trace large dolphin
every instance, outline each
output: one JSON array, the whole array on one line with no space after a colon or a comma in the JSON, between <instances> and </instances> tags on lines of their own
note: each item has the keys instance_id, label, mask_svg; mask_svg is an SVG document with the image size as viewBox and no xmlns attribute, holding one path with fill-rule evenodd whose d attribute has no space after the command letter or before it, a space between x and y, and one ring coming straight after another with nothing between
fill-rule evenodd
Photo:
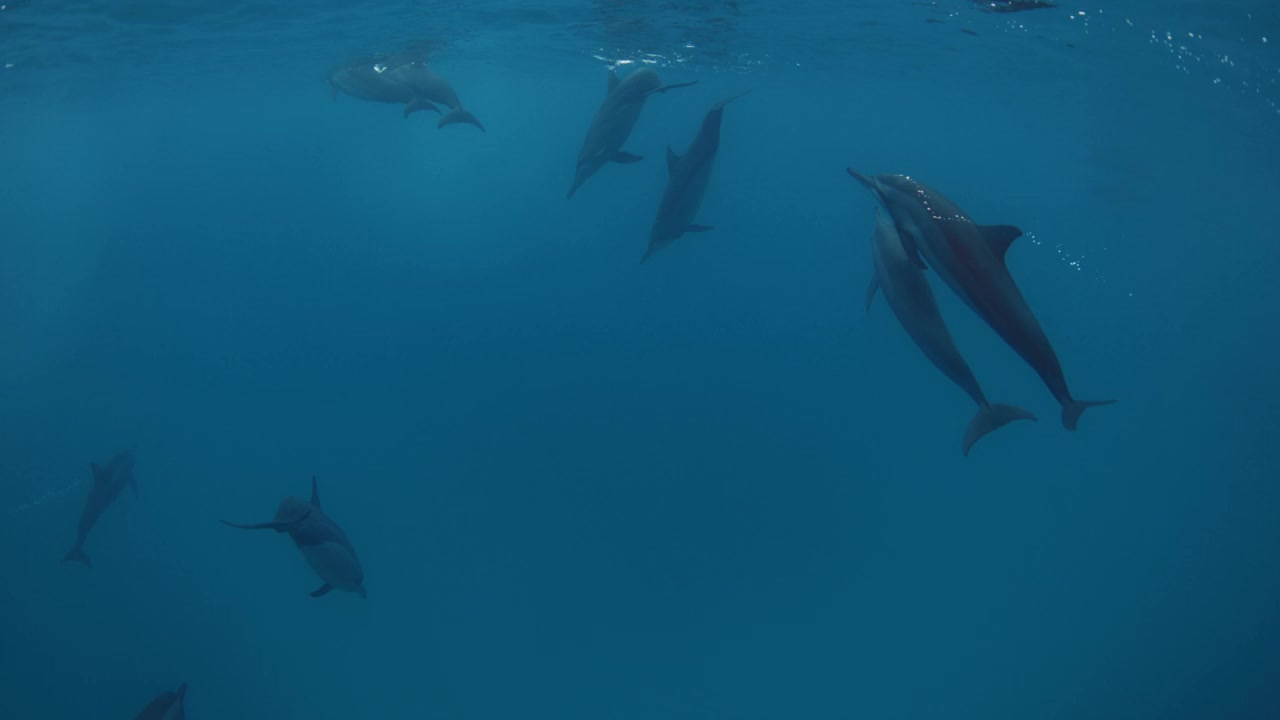
<instances>
[{"instance_id":1,"label":"large dolphin","mask_svg":"<svg viewBox=\"0 0 1280 720\"><path fill-rule=\"evenodd\" d=\"M90 464L93 481L79 520L74 548L64 556L64 561L78 561L89 567L93 567L84 549L84 544L89 533L103 513L119 496L126 485L132 486L136 498L137 486L133 473L134 461L134 450L127 450L116 455L102 465L94 463Z\"/></svg>"},{"instance_id":2,"label":"large dolphin","mask_svg":"<svg viewBox=\"0 0 1280 720\"><path fill-rule=\"evenodd\" d=\"M242 529L272 529L279 533L288 533L311 567L323 581L323 585L311 593L311 597L320 597L335 589L358 593L362 598L367 596L363 583L363 570L354 548L343 530L322 511L317 485L313 476L310 502L289 495L281 501L274 519L269 522L254 524L237 524L223 520L223 524Z\"/></svg>"},{"instance_id":3,"label":"large dolphin","mask_svg":"<svg viewBox=\"0 0 1280 720\"><path fill-rule=\"evenodd\" d=\"M712 226L697 224L693 222L702 203L720 143L720 132L723 110L726 105L750 91L745 92L715 103L705 116L697 135L683 156L679 156L667 145L668 182L652 227L649 244L641 261L643 263L656 252L688 232L703 232L713 229Z\"/></svg>"},{"instance_id":4,"label":"large dolphin","mask_svg":"<svg viewBox=\"0 0 1280 720\"><path fill-rule=\"evenodd\" d=\"M902 243L909 257L918 252L958 296L999 334L1038 374L1062 406L1062 423L1068 430L1075 430L1082 413L1089 407L1108 404L1115 401L1083 401L1074 399L1069 391L1060 362L1047 337L1018 288L1005 263L1007 248L1022 232L1016 227L1005 225L984 226L976 223L948 197L914 179L900 175L865 176L850 168L848 172L872 191L888 211L903 239Z\"/></svg>"},{"instance_id":5,"label":"large dolphin","mask_svg":"<svg viewBox=\"0 0 1280 720\"><path fill-rule=\"evenodd\" d=\"M869 309L876 290L882 290L893 314L927 358L946 376L969 395L978 406L978 410L967 426L962 442L962 453L967 456L974 443L988 433L1012 421L1022 419L1037 420L1030 412L1015 406L989 403L971 370L954 343L924 273L908 256L901 243L897 228L876 208L876 228L873 240L873 259L875 271L866 300Z\"/></svg>"},{"instance_id":6,"label":"large dolphin","mask_svg":"<svg viewBox=\"0 0 1280 720\"><path fill-rule=\"evenodd\" d=\"M436 73L421 58L409 53L382 55L352 61L332 71L329 78L332 88L364 100L404 105L404 117L421 110L441 113L436 103L447 106L451 110L440 118L438 127L456 123L472 124L483 131L484 127L472 113L463 109L456 93L448 81Z\"/></svg>"},{"instance_id":7,"label":"large dolphin","mask_svg":"<svg viewBox=\"0 0 1280 720\"><path fill-rule=\"evenodd\" d=\"M184 699L188 684L184 683L175 691L162 693L155 698L137 715L136 720L185 720Z\"/></svg>"},{"instance_id":8,"label":"large dolphin","mask_svg":"<svg viewBox=\"0 0 1280 720\"><path fill-rule=\"evenodd\" d=\"M633 163L643 158L621 150L635 124L648 97L672 89L694 85L697 81L663 85L656 71L642 67L620 80L614 70L609 70L607 95L592 120L578 157L574 180L566 197L571 198L580 186L608 162Z\"/></svg>"}]
</instances>

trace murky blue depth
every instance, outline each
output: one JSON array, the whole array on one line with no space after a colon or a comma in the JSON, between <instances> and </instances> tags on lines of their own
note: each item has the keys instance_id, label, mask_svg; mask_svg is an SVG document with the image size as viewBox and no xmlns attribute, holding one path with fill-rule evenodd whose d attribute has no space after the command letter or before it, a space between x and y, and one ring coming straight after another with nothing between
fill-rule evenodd
<instances>
[{"instance_id":1,"label":"murky blue depth","mask_svg":"<svg viewBox=\"0 0 1280 720\"><path fill-rule=\"evenodd\" d=\"M0 5L0 717L133 719L151 698L186 681L189 718L498 718L1263 719L1280 717L1280 400L1276 198L1280 192L1280 11L1273 2L1061 1L1058 8L995 14L970 1L329 3L93 2ZM949 328L992 401L1016 402L1041 418L999 429L963 458L959 438L974 404L926 361L881 300L865 311L875 202L844 168L908 174L944 192L980 222L1021 227L1007 262L1081 398L1118 399L1064 431L1054 399L1029 367L930 273ZM487 131L333 93L326 77L345 60L421 47ZM219 523L269 521L283 496L307 497L314 474L330 516L359 550L367 592L308 597L320 582L285 534L237 531ZM640 264L667 179L666 146L684 154L712 103L749 90L725 109L718 157L697 221L704 225ZM583 135L606 93L606 73L645 66L687 87L650 97L624 148L643 161L607 164L566 201ZM106 510L84 545L94 567L64 561L93 478L89 465L134 448L136 485Z\"/></svg>"}]
</instances>

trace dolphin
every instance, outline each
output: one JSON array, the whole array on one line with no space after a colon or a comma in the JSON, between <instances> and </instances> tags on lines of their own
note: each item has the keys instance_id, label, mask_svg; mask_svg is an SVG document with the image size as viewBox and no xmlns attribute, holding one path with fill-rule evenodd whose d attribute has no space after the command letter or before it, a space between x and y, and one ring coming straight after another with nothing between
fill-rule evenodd
<instances>
[{"instance_id":1,"label":"dolphin","mask_svg":"<svg viewBox=\"0 0 1280 720\"><path fill-rule=\"evenodd\" d=\"M363 570L354 548L343 530L322 511L316 480L313 476L310 503L291 495L282 500L272 521L258 524L237 524L222 520L224 524L236 528L252 530L271 529L279 533L288 533L311 567L323 581L323 585L311 593L311 597L320 597L335 589L358 593L362 597L368 597L363 584Z\"/></svg>"},{"instance_id":2,"label":"dolphin","mask_svg":"<svg viewBox=\"0 0 1280 720\"><path fill-rule=\"evenodd\" d=\"M745 92L715 103L705 116L699 131L683 156L678 156L668 144L667 149L668 183L651 230L649 244L640 262L645 262L656 252L688 232L703 232L711 230L713 226L694 224L694 220L704 197L720 142L720 132L723 110L726 105L749 92Z\"/></svg>"},{"instance_id":3,"label":"dolphin","mask_svg":"<svg viewBox=\"0 0 1280 720\"><path fill-rule=\"evenodd\" d=\"M120 495L125 485L129 485L137 497L137 485L133 474L134 450L127 450L116 455L102 465L91 463L90 467L93 478L93 483L81 514L74 547L64 557L64 561L78 561L89 567L93 567L83 547L89 533L103 513Z\"/></svg>"},{"instance_id":4,"label":"dolphin","mask_svg":"<svg viewBox=\"0 0 1280 720\"><path fill-rule=\"evenodd\" d=\"M155 698L137 715L136 720L185 720L184 699L188 684L184 683L175 692L163 692Z\"/></svg>"},{"instance_id":5,"label":"dolphin","mask_svg":"<svg viewBox=\"0 0 1280 720\"><path fill-rule=\"evenodd\" d=\"M983 11L998 13L1010 13L1038 9L1047 9L1059 7L1049 0L970 0L975 4L982 6Z\"/></svg>"},{"instance_id":6,"label":"dolphin","mask_svg":"<svg viewBox=\"0 0 1280 720\"><path fill-rule=\"evenodd\" d=\"M1081 415L1087 408L1115 401L1077 401L1069 391L1059 359L1007 268L1005 258L1009 245L1023 233L1016 227L1005 225L984 226L976 223L958 206L946 196L916 180L900 175L866 176L850 168L849 174L870 189L889 213L903 240L902 244L909 257L918 252L957 295L1033 368L1062 406L1061 421L1068 430L1075 430Z\"/></svg>"},{"instance_id":7,"label":"dolphin","mask_svg":"<svg viewBox=\"0 0 1280 720\"><path fill-rule=\"evenodd\" d=\"M454 89L445 79L433 71L422 59L408 53L393 55L381 55L352 61L331 71L329 81L333 89L364 100L404 105L404 117L419 111L441 112L437 104L450 108L449 113L443 113L438 123L438 128L457 123L471 124L484 131L484 127L474 115L463 108Z\"/></svg>"},{"instance_id":8,"label":"dolphin","mask_svg":"<svg viewBox=\"0 0 1280 720\"><path fill-rule=\"evenodd\" d=\"M865 302L869 310L877 289L881 289L893 313L926 357L947 377L969 395L978 406L978 410L969 423L962 440L962 453L967 456L975 442L988 433L1012 421L1022 419L1037 420L1033 414L1016 406L989 403L975 377L954 343L923 272L905 253L895 225L877 209L873 248L874 275Z\"/></svg>"},{"instance_id":9,"label":"dolphin","mask_svg":"<svg viewBox=\"0 0 1280 720\"><path fill-rule=\"evenodd\" d=\"M571 198L579 187L608 162L631 163L641 160L641 156L625 152L620 149L632 130L648 97L672 89L694 85L697 81L663 85L656 71L642 67L620 80L615 71L611 69L608 74L608 88L606 96L591 122L578 157L574 180L566 197Z\"/></svg>"}]
</instances>

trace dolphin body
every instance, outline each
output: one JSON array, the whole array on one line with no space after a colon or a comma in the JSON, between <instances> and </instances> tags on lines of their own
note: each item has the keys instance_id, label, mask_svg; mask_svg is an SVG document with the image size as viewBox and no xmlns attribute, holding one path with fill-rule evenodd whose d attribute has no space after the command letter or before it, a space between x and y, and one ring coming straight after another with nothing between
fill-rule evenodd
<instances>
[{"instance_id":1,"label":"dolphin body","mask_svg":"<svg viewBox=\"0 0 1280 720\"><path fill-rule=\"evenodd\" d=\"M937 305L936 300L922 270L906 255L896 227L876 208L876 228L873 239L873 257L875 272L866 299L868 310L878 288L882 290L892 311L900 323L927 358L946 376L969 395L978 406L978 410L967 426L962 442L962 453L967 456L974 443L988 433L1012 421L1022 419L1037 420L1033 414L1016 406L989 403L968 365L956 347Z\"/></svg>"},{"instance_id":2,"label":"dolphin body","mask_svg":"<svg viewBox=\"0 0 1280 720\"><path fill-rule=\"evenodd\" d=\"M155 698L137 715L136 720L185 720L184 699L188 684L184 683L176 691L163 693Z\"/></svg>"},{"instance_id":3,"label":"dolphin body","mask_svg":"<svg viewBox=\"0 0 1280 720\"><path fill-rule=\"evenodd\" d=\"M922 256L955 293L1034 369L1062 406L1062 424L1069 430L1075 430L1082 413L1089 407L1108 404L1115 401L1082 401L1072 398L1060 362L1049 341L1004 263L1008 246L1023 233L1016 227L1005 225L982 226L976 223L950 199L920 182L902 175L865 176L850 168L849 174L870 189L885 207L901 235L904 250L918 265Z\"/></svg>"},{"instance_id":4,"label":"dolphin body","mask_svg":"<svg viewBox=\"0 0 1280 720\"><path fill-rule=\"evenodd\" d=\"M83 547L89 533L103 513L119 496L126 485L131 486L136 497L138 488L133 474L134 458L134 450L127 450L114 456L103 465L91 463L90 467L93 477L93 483L86 501L78 524L75 545L64 557L64 561L78 561L89 567L93 567Z\"/></svg>"},{"instance_id":5,"label":"dolphin body","mask_svg":"<svg viewBox=\"0 0 1280 720\"><path fill-rule=\"evenodd\" d=\"M639 161L642 157L621 150L636 122L648 97L672 89L694 85L697 81L664 85L655 71L649 68L642 68L631 73L624 79L620 79L614 70L609 70L607 95L592 120L578 157L574 179L566 198L571 198L579 187L608 162L631 163Z\"/></svg>"},{"instance_id":6,"label":"dolphin body","mask_svg":"<svg viewBox=\"0 0 1280 720\"><path fill-rule=\"evenodd\" d=\"M651 230L649 244L641 262L645 262L654 254L687 232L703 232L711 230L712 226L697 224L693 222L702 203L709 181L720 142L720 130L724 106L750 91L746 91L730 98L715 103L705 116L697 135L683 156L678 156L668 144L667 151L668 182Z\"/></svg>"},{"instance_id":7,"label":"dolphin body","mask_svg":"<svg viewBox=\"0 0 1280 720\"><path fill-rule=\"evenodd\" d=\"M408 53L357 60L331 71L329 79L332 88L363 100L404 105L404 117L422 110L441 113L436 103L447 106L451 110L441 116L437 128L457 123L472 124L483 131L484 127L472 113L463 109L456 93L448 81L436 73L422 60Z\"/></svg>"},{"instance_id":8,"label":"dolphin body","mask_svg":"<svg viewBox=\"0 0 1280 720\"><path fill-rule=\"evenodd\" d=\"M363 570L354 548L343 530L322 511L317 485L313 476L310 503L291 495L282 500L273 521L256 524L237 524L222 520L228 526L247 530L272 529L279 533L288 533L311 567L323 581L323 585L311 593L311 597L320 597L335 589L358 593L362 597L368 597L363 584Z\"/></svg>"}]
</instances>

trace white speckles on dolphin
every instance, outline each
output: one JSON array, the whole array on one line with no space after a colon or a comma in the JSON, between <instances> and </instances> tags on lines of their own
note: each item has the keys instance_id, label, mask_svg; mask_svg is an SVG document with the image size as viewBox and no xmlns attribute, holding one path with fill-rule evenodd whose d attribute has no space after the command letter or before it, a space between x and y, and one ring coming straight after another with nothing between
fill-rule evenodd
<instances>
[{"instance_id":1,"label":"white speckles on dolphin","mask_svg":"<svg viewBox=\"0 0 1280 720\"><path fill-rule=\"evenodd\" d=\"M175 691L162 693L155 698L137 715L136 720L184 720L185 716L184 701L188 684L184 683Z\"/></svg>"},{"instance_id":2,"label":"white speckles on dolphin","mask_svg":"<svg viewBox=\"0 0 1280 720\"><path fill-rule=\"evenodd\" d=\"M649 244L641 262L645 262L656 252L688 232L703 232L711 230L711 226L693 223L703 201L719 146L721 124L724 106L750 92L745 92L715 103L705 116L697 135L683 156L678 156L668 145L667 150L668 182L651 230Z\"/></svg>"},{"instance_id":3,"label":"white speckles on dolphin","mask_svg":"<svg viewBox=\"0 0 1280 720\"><path fill-rule=\"evenodd\" d=\"M78 524L74 548L64 556L64 561L79 561L88 567L92 567L90 560L84 550L84 545L89 533L103 513L118 497L126 485L131 486L136 497L137 487L133 473L134 461L134 450L127 450L116 455L102 465L91 463L90 469L94 479Z\"/></svg>"},{"instance_id":4,"label":"white speckles on dolphin","mask_svg":"<svg viewBox=\"0 0 1280 720\"><path fill-rule=\"evenodd\" d=\"M354 548L343 530L323 512L314 476L310 503L291 495L282 500L273 521L254 524L237 524L223 520L223 524L242 529L270 529L280 533L288 533L311 567L323 581L323 585L310 594L314 597L320 597L335 589L354 592L365 598L363 570Z\"/></svg>"},{"instance_id":5,"label":"white speckles on dolphin","mask_svg":"<svg viewBox=\"0 0 1280 720\"><path fill-rule=\"evenodd\" d=\"M484 127L474 115L463 108L456 93L448 81L433 71L424 60L411 52L392 55L381 55L352 61L332 71L329 79L332 87L354 97L375 102L404 104L404 117L418 111L440 112L437 103L451 109L439 119L438 128L457 123L472 124L483 131Z\"/></svg>"},{"instance_id":6,"label":"white speckles on dolphin","mask_svg":"<svg viewBox=\"0 0 1280 720\"><path fill-rule=\"evenodd\" d=\"M619 79L615 71L609 70L607 94L591 122L578 157L574 180L566 197L571 198L582 184L608 162L631 163L639 161L642 157L621 150L635 124L648 97L672 89L695 85L696 81L664 85L655 71L649 68L642 68L631 73L624 79Z\"/></svg>"}]
</instances>

